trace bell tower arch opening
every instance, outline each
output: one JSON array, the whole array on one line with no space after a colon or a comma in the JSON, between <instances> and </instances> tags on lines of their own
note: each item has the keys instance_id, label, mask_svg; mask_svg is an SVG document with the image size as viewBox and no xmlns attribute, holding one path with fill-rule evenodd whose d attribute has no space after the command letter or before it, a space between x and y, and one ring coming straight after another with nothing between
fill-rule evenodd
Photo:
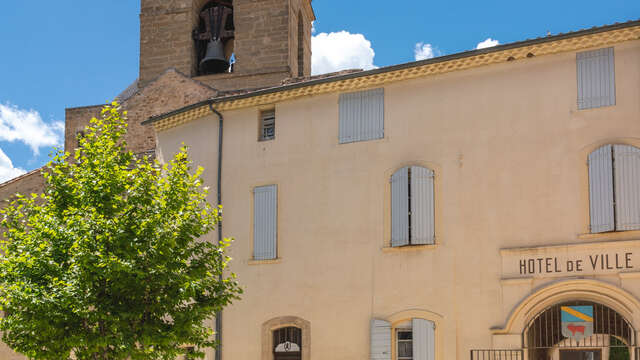
<instances>
[{"instance_id":1,"label":"bell tower arch opening","mask_svg":"<svg viewBox=\"0 0 640 360\"><path fill-rule=\"evenodd\" d=\"M198 27L194 29L193 36L195 43L195 48L197 64L197 75L205 75L231 72L230 62L234 48L235 29L233 19L233 5L232 0L210 0L203 6L199 12L199 20Z\"/></svg>"},{"instance_id":2,"label":"bell tower arch opening","mask_svg":"<svg viewBox=\"0 0 640 360\"><path fill-rule=\"evenodd\" d=\"M140 71L138 87L142 88L162 74L168 69L172 68L217 90L230 91L278 86L286 79L309 76L311 68L311 28L315 17L310 0L184 0L178 1L156 0L141 0L140 26Z\"/></svg>"}]
</instances>

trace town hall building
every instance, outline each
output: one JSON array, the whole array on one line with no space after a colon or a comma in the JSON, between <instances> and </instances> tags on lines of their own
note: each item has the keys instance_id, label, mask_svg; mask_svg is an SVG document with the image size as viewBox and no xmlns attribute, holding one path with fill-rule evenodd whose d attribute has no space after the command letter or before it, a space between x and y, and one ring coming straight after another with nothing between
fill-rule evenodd
<instances>
[{"instance_id":1,"label":"town hall building","mask_svg":"<svg viewBox=\"0 0 640 360\"><path fill-rule=\"evenodd\" d=\"M375 69L311 76L311 23L315 19L311 0L142 0L140 77L118 97L129 115L128 143L134 152L151 154L161 161L171 158L184 142L194 163L205 168L203 178L215 205L219 194L225 212L221 231L207 235L207 241L233 236L230 270L236 273L245 293L210 324L218 330L221 347L206 350L208 360L255 360L366 359L377 360L640 360L640 41L640 21L620 23ZM66 109L65 149L72 152L88 121L102 106ZM37 170L0 185L0 197L41 189L41 173ZM2 359L23 359L6 348L0 350Z\"/></svg>"}]
</instances>

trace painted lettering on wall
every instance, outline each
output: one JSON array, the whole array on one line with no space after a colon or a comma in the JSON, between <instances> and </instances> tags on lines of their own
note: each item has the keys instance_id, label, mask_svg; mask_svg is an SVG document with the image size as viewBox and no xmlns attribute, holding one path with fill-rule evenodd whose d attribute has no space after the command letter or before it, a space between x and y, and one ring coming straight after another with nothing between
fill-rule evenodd
<instances>
[{"instance_id":1,"label":"painted lettering on wall","mask_svg":"<svg viewBox=\"0 0 640 360\"><path fill-rule=\"evenodd\" d=\"M587 272L592 273L601 271L622 270L626 270L633 269L632 252L626 252L622 253L614 253L592 254L582 257L571 258L549 257L538 257L530 258L524 257L519 260L519 271L520 275L546 274L561 273L576 273Z\"/></svg>"}]
</instances>

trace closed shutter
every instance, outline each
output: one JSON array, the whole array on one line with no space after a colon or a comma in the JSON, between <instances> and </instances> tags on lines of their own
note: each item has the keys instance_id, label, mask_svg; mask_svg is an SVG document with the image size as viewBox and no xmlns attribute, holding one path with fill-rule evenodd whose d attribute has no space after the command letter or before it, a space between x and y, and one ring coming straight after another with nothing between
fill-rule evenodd
<instances>
[{"instance_id":1,"label":"closed shutter","mask_svg":"<svg viewBox=\"0 0 640 360\"><path fill-rule=\"evenodd\" d=\"M276 249L277 233L277 185L268 185L254 188L254 260L260 260L275 259L277 255Z\"/></svg>"},{"instance_id":2,"label":"closed shutter","mask_svg":"<svg viewBox=\"0 0 640 360\"><path fill-rule=\"evenodd\" d=\"M408 167L404 167L393 174L391 178L391 198L392 202L391 213L392 222L391 237L391 244L393 247L407 245L409 244L409 233L408 228L409 224L408 183Z\"/></svg>"},{"instance_id":3,"label":"closed shutter","mask_svg":"<svg viewBox=\"0 0 640 360\"><path fill-rule=\"evenodd\" d=\"M339 143L346 143L384 138L384 88L351 93L341 94L339 98Z\"/></svg>"},{"instance_id":4,"label":"closed shutter","mask_svg":"<svg viewBox=\"0 0 640 360\"><path fill-rule=\"evenodd\" d=\"M619 231L640 229L640 149L626 145L613 145L613 151L614 157L615 201L616 229Z\"/></svg>"},{"instance_id":5,"label":"closed shutter","mask_svg":"<svg viewBox=\"0 0 640 360\"><path fill-rule=\"evenodd\" d=\"M426 168L414 166L411 169L411 244L434 244L434 172Z\"/></svg>"},{"instance_id":6,"label":"closed shutter","mask_svg":"<svg viewBox=\"0 0 640 360\"><path fill-rule=\"evenodd\" d=\"M391 360L391 324L387 321L376 319L372 319L371 324L371 360Z\"/></svg>"},{"instance_id":7,"label":"closed shutter","mask_svg":"<svg viewBox=\"0 0 640 360\"><path fill-rule=\"evenodd\" d=\"M614 54L614 49L612 47L590 51L580 52L576 54L577 69L578 109L584 109L595 108L605 106L615 105L615 77Z\"/></svg>"},{"instance_id":8,"label":"closed shutter","mask_svg":"<svg viewBox=\"0 0 640 360\"><path fill-rule=\"evenodd\" d=\"M365 140L380 139L384 137L384 88L362 91L362 112L361 121L360 140Z\"/></svg>"},{"instance_id":9,"label":"closed shutter","mask_svg":"<svg viewBox=\"0 0 640 360\"><path fill-rule=\"evenodd\" d=\"M358 141L357 132L359 125L359 118L358 114L360 113L361 109L362 98L360 93L348 93L344 94L341 94L339 100L339 143L346 143Z\"/></svg>"},{"instance_id":10,"label":"closed shutter","mask_svg":"<svg viewBox=\"0 0 640 360\"><path fill-rule=\"evenodd\" d=\"M425 319L412 319L413 345L413 360L435 360L435 327L433 322Z\"/></svg>"},{"instance_id":11,"label":"closed shutter","mask_svg":"<svg viewBox=\"0 0 640 360\"><path fill-rule=\"evenodd\" d=\"M596 233L614 231L613 185L612 145L606 145L594 151L589 156L589 181L590 203L591 233Z\"/></svg>"}]
</instances>

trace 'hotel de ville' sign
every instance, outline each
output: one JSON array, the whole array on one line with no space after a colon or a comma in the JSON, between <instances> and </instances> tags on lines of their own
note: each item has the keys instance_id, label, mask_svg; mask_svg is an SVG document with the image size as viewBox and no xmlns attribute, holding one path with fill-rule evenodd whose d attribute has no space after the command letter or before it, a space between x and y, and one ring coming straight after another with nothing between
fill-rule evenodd
<instances>
[{"instance_id":1,"label":"'hotel de ville' sign","mask_svg":"<svg viewBox=\"0 0 640 360\"><path fill-rule=\"evenodd\" d=\"M502 249L500 252L502 256L502 278L572 276L606 274L640 271L640 240L632 240L630 241L623 241L577 244L522 248Z\"/></svg>"}]
</instances>

